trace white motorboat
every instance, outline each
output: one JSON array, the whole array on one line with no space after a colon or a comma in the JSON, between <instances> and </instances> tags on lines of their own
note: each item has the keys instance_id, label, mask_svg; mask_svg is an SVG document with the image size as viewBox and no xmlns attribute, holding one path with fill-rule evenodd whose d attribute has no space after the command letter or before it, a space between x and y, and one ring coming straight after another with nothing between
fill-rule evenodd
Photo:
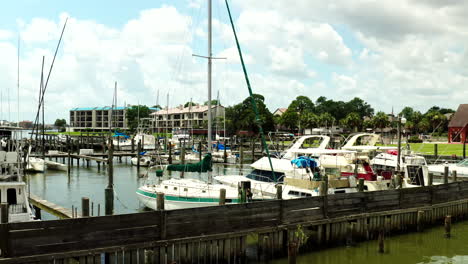
<instances>
[{"instance_id":1,"label":"white motorboat","mask_svg":"<svg viewBox=\"0 0 468 264\"><path fill-rule=\"evenodd\" d=\"M28 200L26 186L25 182L21 181L0 181L0 201L8 203L9 217L8 221L12 223L17 222L34 221L35 217L32 210Z\"/></svg>"},{"instance_id":2,"label":"white motorboat","mask_svg":"<svg viewBox=\"0 0 468 264\"><path fill-rule=\"evenodd\" d=\"M438 177L443 177L444 175L445 167L448 167L449 173L450 175L453 171L457 171L457 177L461 177L463 178L468 177L468 159L465 159L457 163L446 163L440 164L428 165L428 171Z\"/></svg>"},{"instance_id":3,"label":"white motorboat","mask_svg":"<svg viewBox=\"0 0 468 264\"><path fill-rule=\"evenodd\" d=\"M134 149L138 148L137 147L138 142L141 142L141 150L151 150L156 149L156 139L154 135L148 134L147 134L140 132L133 136ZM113 137L112 142L115 147L116 148L120 150L131 150L132 148L132 138L122 133L116 133Z\"/></svg>"},{"instance_id":4,"label":"white motorboat","mask_svg":"<svg viewBox=\"0 0 468 264\"><path fill-rule=\"evenodd\" d=\"M26 170L32 172L44 172L45 170L45 162L43 159L35 157L28 157L27 161Z\"/></svg>"},{"instance_id":5,"label":"white motorboat","mask_svg":"<svg viewBox=\"0 0 468 264\"><path fill-rule=\"evenodd\" d=\"M48 160L44 160L44 162L46 166L47 170L51 170L66 171L68 170L68 165L61 163Z\"/></svg>"},{"instance_id":6,"label":"white motorboat","mask_svg":"<svg viewBox=\"0 0 468 264\"><path fill-rule=\"evenodd\" d=\"M154 161L150 155L141 155L140 158L140 166L147 167L154 165L155 162ZM131 164L135 166L139 165L138 164L138 159L137 157L133 157L132 159L131 157Z\"/></svg>"}]
</instances>

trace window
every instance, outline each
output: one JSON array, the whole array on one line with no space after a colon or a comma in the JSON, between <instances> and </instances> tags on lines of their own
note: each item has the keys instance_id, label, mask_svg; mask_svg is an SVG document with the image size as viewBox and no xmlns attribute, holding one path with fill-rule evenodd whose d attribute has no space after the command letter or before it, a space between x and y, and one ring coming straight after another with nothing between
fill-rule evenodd
<instances>
[{"instance_id":1,"label":"window","mask_svg":"<svg viewBox=\"0 0 468 264\"><path fill-rule=\"evenodd\" d=\"M12 204L17 204L17 200L16 189L12 188L8 189L7 190L7 203L11 205Z\"/></svg>"},{"instance_id":2,"label":"window","mask_svg":"<svg viewBox=\"0 0 468 264\"><path fill-rule=\"evenodd\" d=\"M174 187L174 190L177 190L177 187Z\"/></svg>"},{"instance_id":3,"label":"window","mask_svg":"<svg viewBox=\"0 0 468 264\"><path fill-rule=\"evenodd\" d=\"M188 188L184 188L184 191L187 192L188 192Z\"/></svg>"},{"instance_id":4,"label":"window","mask_svg":"<svg viewBox=\"0 0 468 264\"><path fill-rule=\"evenodd\" d=\"M164 189L168 189L168 186L164 186Z\"/></svg>"}]
</instances>

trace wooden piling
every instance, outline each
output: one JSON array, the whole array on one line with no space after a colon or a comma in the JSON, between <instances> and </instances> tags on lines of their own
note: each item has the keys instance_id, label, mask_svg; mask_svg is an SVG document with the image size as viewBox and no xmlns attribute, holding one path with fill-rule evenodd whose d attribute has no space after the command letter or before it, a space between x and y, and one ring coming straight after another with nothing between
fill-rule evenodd
<instances>
[{"instance_id":1,"label":"wooden piling","mask_svg":"<svg viewBox=\"0 0 468 264\"><path fill-rule=\"evenodd\" d=\"M168 143L168 152L169 150L168 164L172 164L172 144L170 143Z\"/></svg>"},{"instance_id":2,"label":"wooden piling","mask_svg":"<svg viewBox=\"0 0 468 264\"><path fill-rule=\"evenodd\" d=\"M276 188L276 199L280 200L284 198L281 197L283 197L282 192L282 185L277 185Z\"/></svg>"},{"instance_id":3,"label":"wooden piling","mask_svg":"<svg viewBox=\"0 0 468 264\"><path fill-rule=\"evenodd\" d=\"M199 161L203 160L202 159L202 143L200 139L199 144L199 149L198 147L199 155Z\"/></svg>"},{"instance_id":4,"label":"wooden piling","mask_svg":"<svg viewBox=\"0 0 468 264\"><path fill-rule=\"evenodd\" d=\"M437 157L438 157L438 144L434 144L434 156Z\"/></svg>"},{"instance_id":5,"label":"wooden piling","mask_svg":"<svg viewBox=\"0 0 468 264\"><path fill-rule=\"evenodd\" d=\"M293 241L292 241L288 243L288 264L296 264L297 254L297 246L298 248L297 242Z\"/></svg>"},{"instance_id":6,"label":"wooden piling","mask_svg":"<svg viewBox=\"0 0 468 264\"><path fill-rule=\"evenodd\" d=\"M444 169L443 182L444 184L448 184L448 183L449 167L447 166L445 166Z\"/></svg>"},{"instance_id":7,"label":"wooden piling","mask_svg":"<svg viewBox=\"0 0 468 264\"><path fill-rule=\"evenodd\" d=\"M81 212L82 217L89 217L90 215L89 206L89 202L90 202L88 197L82 197L82 214Z\"/></svg>"},{"instance_id":8,"label":"wooden piling","mask_svg":"<svg viewBox=\"0 0 468 264\"><path fill-rule=\"evenodd\" d=\"M361 179L358 179L358 190L359 192L363 192L364 190L364 182L365 182L363 178L359 178Z\"/></svg>"},{"instance_id":9,"label":"wooden piling","mask_svg":"<svg viewBox=\"0 0 468 264\"><path fill-rule=\"evenodd\" d=\"M140 155L141 151L141 142L139 139L137 146L137 171L141 170L140 169L140 157L141 153Z\"/></svg>"},{"instance_id":10,"label":"wooden piling","mask_svg":"<svg viewBox=\"0 0 468 264\"><path fill-rule=\"evenodd\" d=\"M8 204L6 203L1 203L0 206L0 211L1 215L0 219L0 223L8 223L9 221L9 215Z\"/></svg>"},{"instance_id":11,"label":"wooden piling","mask_svg":"<svg viewBox=\"0 0 468 264\"><path fill-rule=\"evenodd\" d=\"M452 182L457 182L457 172L458 171L454 170L452 172Z\"/></svg>"},{"instance_id":12,"label":"wooden piling","mask_svg":"<svg viewBox=\"0 0 468 264\"><path fill-rule=\"evenodd\" d=\"M385 252L384 239L385 234L383 233L385 233L383 228L379 230L378 241L378 251L379 253L383 253Z\"/></svg>"},{"instance_id":13,"label":"wooden piling","mask_svg":"<svg viewBox=\"0 0 468 264\"><path fill-rule=\"evenodd\" d=\"M423 231L424 227L423 216L424 218L424 211L418 211L417 214L417 231L419 232Z\"/></svg>"},{"instance_id":14,"label":"wooden piling","mask_svg":"<svg viewBox=\"0 0 468 264\"><path fill-rule=\"evenodd\" d=\"M223 188L221 189L220 190L219 205L223 205L225 204L226 194L226 189Z\"/></svg>"},{"instance_id":15,"label":"wooden piling","mask_svg":"<svg viewBox=\"0 0 468 264\"><path fill-rule=\"evenodd\" d=\"M158 192L157 195L157 210L164 210L165 206L164 205L164 193L162 193Z\"/></svg>"},{"instance_id":16,"label":"wooden piling","mask_svg":"<svg viewBox=\"0 0 468 264\"><path fill-rule=\"evenodd\" d=\"M432 186L433 184L433 174L434 173L430 172L428 174L428 186Z\"/></svg>"},{"instance_id":17,"label":"wooden piling","mask_svg":"<svg viewBox=\"0 0 468 264\"><path fill-rule=\"evenodd\" d=\"M451 236L451 216L449 215L448 214L445 218L444 224L445 230L445 236L446 238L450 238Z\"/></svg>"},{"instance_id":18,"label":"wooden piling","mask_svg":"<svg viewBox=\"0 0 468 264\"><path fill-rule=\"evenodd\" d=\"M466 157L466 141L464 141L463 144L463 159L467 158Z\"/></svg>"}]
</instances>

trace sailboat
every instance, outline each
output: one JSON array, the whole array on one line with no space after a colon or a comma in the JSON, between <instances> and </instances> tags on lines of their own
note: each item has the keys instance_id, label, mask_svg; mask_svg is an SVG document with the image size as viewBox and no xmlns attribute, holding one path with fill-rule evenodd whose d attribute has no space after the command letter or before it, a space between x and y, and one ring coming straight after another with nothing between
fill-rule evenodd
<instances>
[{"instance_id":1,"label":"sailboat","mask_svg":"<svg viewBox=\"0 0 468 264\"><path fill-rule=\"evenodd\" d=\"M163 193L165 198L165 208L172 209L218 205L219 201L220 189L226 189L226 203L237 203L239 194L238 188L220 184L215 184L211 183L212 150L213 150L212 139L212 116L211 93L211 83L212 59L212 33L211 26L212 22L211 11L211 0L208 3L208 56L197 56L208 59L208 134L207 132L208 151L203 160L196 164L169 165L163 168L169 170L199 172L208 172L209 183L195 179L175 179L163 180L156 184L146 184L140 187L136 192L139 200L146 206L156 210L156 193ZM252 193L252 200L263 199L271 199L271 196L265 197L261 191Z\"/></svg>"}]
</instances>

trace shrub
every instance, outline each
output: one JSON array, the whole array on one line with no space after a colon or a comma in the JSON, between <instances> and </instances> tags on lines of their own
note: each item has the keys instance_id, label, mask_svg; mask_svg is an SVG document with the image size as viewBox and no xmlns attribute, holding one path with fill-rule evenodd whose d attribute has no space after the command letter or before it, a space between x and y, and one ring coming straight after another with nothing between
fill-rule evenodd
<instances>
[{"instance_id":1,"label":"shrub","mask_svg":"<svg viewBox=\"0 0 468 264\"><path fill-rule=\"evenodd\" d=\"M411 136L408 140L409 143L421 143L424 141L421 139L417 136Z\"/></svg>"}]
</instances>

